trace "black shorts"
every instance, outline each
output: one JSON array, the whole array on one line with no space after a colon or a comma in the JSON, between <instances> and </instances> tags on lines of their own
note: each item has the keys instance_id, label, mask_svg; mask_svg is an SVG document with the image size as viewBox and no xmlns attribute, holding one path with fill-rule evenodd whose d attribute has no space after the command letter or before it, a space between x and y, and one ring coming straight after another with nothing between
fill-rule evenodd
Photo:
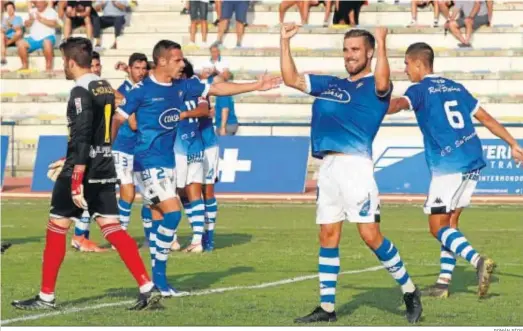
<instances>
[{"instance_id":1,"label":"black shorts","mask_svg":"<svg viewBox=\"0 0 523 331\"><path fill-rule=\"evenodd\" d=\"M98 217L119 218L119 211L116 196L116 191L115 184L88 184L84 186L84 197L88 205L88 211L92 218ZM72 199L71 190L71 177L59 177L56 182L53 189L51 202L50 215L51 218L63 218L78 219L82 217L83 210L75 205Z\"/></svg>"},{"instance_id":2,"label":"black shorts","mask_svg":"<svg viewBox=\"0 0 523 331\"><path fill-rule=\"evenodd\" d=\"M85 26L85 18L83 17L75 17L71 18L71 29L73 30L83 26Z\"/></svg>"},{"instance_id":3,"label":"black shorts","mask_svg":"<svg viewBox=\"0 0 523 331\"><path fill-rule=\"evenodd\" d=\"M199 1L192 0L191 2L190 0L189 11L191 21L205 21L207 20L208 12L208 6L209 4L207 2Z\"/></svg>"}]
</instances>

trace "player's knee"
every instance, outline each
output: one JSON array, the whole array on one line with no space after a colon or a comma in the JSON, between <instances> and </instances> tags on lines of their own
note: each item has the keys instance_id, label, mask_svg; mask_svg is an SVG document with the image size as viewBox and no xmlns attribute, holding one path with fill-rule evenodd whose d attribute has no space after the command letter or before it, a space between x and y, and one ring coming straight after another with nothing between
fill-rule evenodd
<instances>
[{"instance_id":1,"label":"player's knee","mask_svg":"<svg viewBox=\"0 0 523 331\"><path fill-rule=\"evenodd\" d=\"M66 218L50 218L49 221L49 223L56 225L62 228L69 228L71 223L71 220Z\"/></svg>"},{"instance_id":2,"label":"player's knee","mask_svg":"<svg viewBox=\"0 0 523 331\"><path fill-rule=\"evenodd\" d=\"M363 241L370 247L374 249L375 249L380 246L380 245L383 240L383 238L380 232L378 227L372 226L362 226L359 230L360 236Z\"/></svg>"},{"instance_id":3,"label":"player's knee","mask_svg":"<svg viewBox=\"0 0 523 331\"><path fill-rule=\"evenodd\" d=\"M328 226L322 226L319 235L320 242L321 246L326 247L335 247L339 241L340 234L338 229L336 227Z\"/></svg>"}]
</instances>

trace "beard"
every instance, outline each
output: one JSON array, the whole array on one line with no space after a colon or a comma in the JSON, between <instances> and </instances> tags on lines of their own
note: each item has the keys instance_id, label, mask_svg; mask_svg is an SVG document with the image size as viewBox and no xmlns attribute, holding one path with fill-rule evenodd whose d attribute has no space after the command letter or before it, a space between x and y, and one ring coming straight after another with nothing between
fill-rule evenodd
<instances>
[{"instance_id":1,"label":"beard","mask_svg":"<svg viewBox=\"0 0 523 331\"><path fill-rule=\"evenodd\" d=\"M361 64L356 64L358 65L351 67L353 68L349 68L349 66L346 62L346 69L348 73L352 76L356 75L363 71L366 67L367 65L367 61L365 61L365 62Z\"/></svg>"}]
</instances>

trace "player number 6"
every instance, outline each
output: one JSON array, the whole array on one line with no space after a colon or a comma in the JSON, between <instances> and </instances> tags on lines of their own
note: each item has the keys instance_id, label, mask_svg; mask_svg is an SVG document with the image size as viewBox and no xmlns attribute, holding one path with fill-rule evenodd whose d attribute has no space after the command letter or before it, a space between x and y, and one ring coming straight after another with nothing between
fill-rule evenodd
<instances>
[{"instance_id":1,"label":"player number 6","mask_svg":"<svg viewBox=\"0 0 523 331\"><path fill-rule=\"evenodd\" d=\"M460 129L464 128L464 120L462 114L457 110L452 110L451 107L455 107L459 104L458 103L455 99L451 101L446 101L444 104L444 108L448 121L452 128L456 129Z\"/></svg>"}]
</instances>

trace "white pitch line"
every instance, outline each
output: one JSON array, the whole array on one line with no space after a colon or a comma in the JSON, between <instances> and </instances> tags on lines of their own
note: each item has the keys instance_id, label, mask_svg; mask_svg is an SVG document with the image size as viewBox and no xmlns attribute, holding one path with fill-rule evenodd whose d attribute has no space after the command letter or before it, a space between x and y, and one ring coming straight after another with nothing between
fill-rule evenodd
<instances>
[{"instance_id":1,"label":"white pitch line","mask_svg":"<svg viewBox=\"0 0 523 331\"><path fill-rule=\"evenodd\" d=\"M299 282L316 278L318 278L318 274L312 274L314 275L309 275L286 279L273 282L263 283L255 285L243 286L226 287L185 293L179 296L199 296L232 291L252 289L259 289ZM22 322L56 316L98 309L132 304L135 300L128 300L119 302L102 304L91 306L71 308L65 310L39 314L31 315L0 321L0 325L6 325L18 322ZM384 268L383 266L376 266L363 269L340 272L340 275L349 274L355 274L380 270Z\"/></svg>"}]
</instances>

